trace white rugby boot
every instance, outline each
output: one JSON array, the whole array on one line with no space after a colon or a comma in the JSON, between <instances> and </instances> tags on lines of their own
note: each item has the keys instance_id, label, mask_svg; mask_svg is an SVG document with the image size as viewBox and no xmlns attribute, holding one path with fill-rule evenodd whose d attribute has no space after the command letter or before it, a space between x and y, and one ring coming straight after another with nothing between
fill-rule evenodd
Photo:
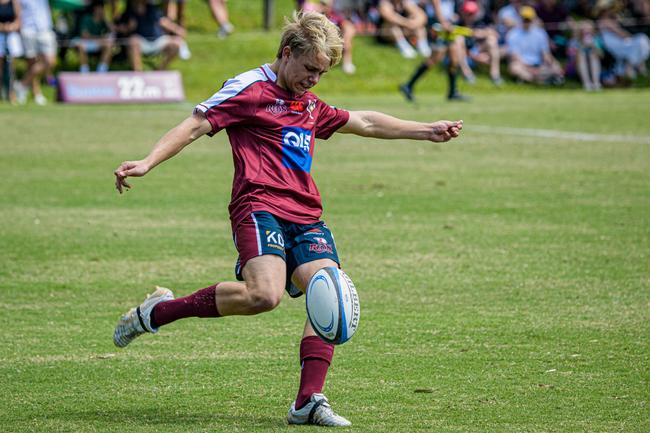
<instances>
[{"instance_id":1,"label":"white rugby boot","mask_svg":"<svg viewBox=\"0 0 650 433\"><path fill-rule=\"evenodd\" d=\"M156 287L156 290L146 298L140 306L133 308L121 317L115 329L113 339L115 345L121 348L125 347L132 341L139 336L147 332L152 333L156 333L158 329L151 326L151 321L150 316L153 309L158 303L173 300L174 296L171 290L161 287Z\"/></svg>"},{"instance_id":2,"label":"white rugby boot","mask_svg":"<svg viewBox=\"0 0 650 433\"><path fill-rule=\"evenodd\" d=\"M318 393L311 395L309 403L299 410L295 410L295 400L292 404L287 417L288 424L296 424L303 425L307 424L334 427L344 427L351 426L351 422L344 418L334 413L327 399L323 394Z\"/></svg>"}]
</instances>

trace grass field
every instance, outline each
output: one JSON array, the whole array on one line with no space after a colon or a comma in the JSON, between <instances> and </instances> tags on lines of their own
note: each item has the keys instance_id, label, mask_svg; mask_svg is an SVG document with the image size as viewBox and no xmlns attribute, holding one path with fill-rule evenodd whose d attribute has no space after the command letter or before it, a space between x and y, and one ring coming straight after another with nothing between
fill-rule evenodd
<instances>
[{"instance_id":1,"label":"grass field","mask_svg":"<svg viewBox=\"0 0 650 433\"><path fill-rule=\"evenodd\" d=\"M413 119L463 118L467 127L461 140L446 145L401 141L385 142L342 135L318 144L314 172L344 266L359 288L362 313L359 332L350 343L338 348L325 390L337 411L352 420L354 432L649 432L650 428L650 92L563 93L536 91L526 95L478 95L472 104L450 105L436 95L425 96L420 107L405 106L397 96L329 97L327 102L353 109L376 109ZM180 296L232 276L235 257L227 214L232 164L225 134L199 141L143 179L133 181L134 188L123 197L114 192L112 171L121 160L142 157L162 133L192 110L190 104L163 106L0 108L3 126L0 165L5 181L0 198L0 326L0 432L235 432L316 431L312 428L286 427L284 417L297 389L299 333L304 317L304 301L286 298L276 311L252 318L190 319L168 326L155 336L145 336L124 350L115 350L111 338L116 320L157 284L172 287Z\"/></svg>"}]
</instances>

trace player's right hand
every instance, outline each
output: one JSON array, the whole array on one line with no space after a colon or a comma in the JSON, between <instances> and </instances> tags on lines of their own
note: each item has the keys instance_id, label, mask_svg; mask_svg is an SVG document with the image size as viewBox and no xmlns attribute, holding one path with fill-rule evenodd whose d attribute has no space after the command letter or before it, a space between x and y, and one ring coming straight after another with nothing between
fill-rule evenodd
<instances>
[{"instance_id":1,"label":"player's right hand","mask_svg":"<svg viewBox=\"0 0 650 433\"><path fill-rule=\"evenodd\" d=\"M142 160L138 161L125 161L114 171L116 188L121 195L125 188L130 190L131 186L125 179L130 176L135 177L140 177L145 175L149 170L149 166Z\"/></svg>"}]
</instances>

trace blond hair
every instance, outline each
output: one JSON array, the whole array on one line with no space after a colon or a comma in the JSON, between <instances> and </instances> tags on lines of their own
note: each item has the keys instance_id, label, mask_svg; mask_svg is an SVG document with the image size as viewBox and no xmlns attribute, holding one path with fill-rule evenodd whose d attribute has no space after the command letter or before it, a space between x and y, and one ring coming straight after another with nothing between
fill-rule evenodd
<instances>
[{"instance_id":1,"label":"blond hair","mask_svg":"<svg viewBox=\"0 0 650 433\"><path fill-rule=\"evenodd\" d=\"M277 58L281 58L284 47L289 46L294 53L299 54L323 54L329 59L331 67L339 63L342 57L343 43L340 33L337 27L322 14L315 12L294 12L291 19L285 18L285 25L277 55Z\"/></svg>"}]
</instances>

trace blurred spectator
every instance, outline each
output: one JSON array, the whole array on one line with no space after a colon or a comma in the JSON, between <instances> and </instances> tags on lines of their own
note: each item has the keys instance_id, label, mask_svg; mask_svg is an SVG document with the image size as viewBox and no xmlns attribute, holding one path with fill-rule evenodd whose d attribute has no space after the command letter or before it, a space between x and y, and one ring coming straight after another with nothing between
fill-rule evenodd
<instances>
[{"instance_id":1,"label":"blurred spectator","mask_svg":"<svg viewBox=\"0 0 650 433\"><path fill-rule=\"evenodd\" d=\"M178 55L186 34L186 30L163 15L161 11L157 6L147 3L147 0L131 0L123 18L119 20L121 31L130 34L128 45L133 71L143 71L142 55L148 56L162 54L162 59L157 69L165 70L170 62Z\"/></svg>"},{"instance_id":2,"label":"blurred spectator","mask_svg":"<svg viewBox=\"0 0 650 433\"><path fill-rule=\"evenodd\" d=\"M595 14L598 18L598 27L606 50L616 59L615 72L617 76L622 77L624 76L630 79L634 79L637 74L647 75L647 71L645 63L650 55L650 40L647 35L640 33L632 35L622 27L618 20L617 12L620 10L621 4L614 0L599 0L596 5L595 10Z\"/></svg>"},{"instance_id":3,"label":"blurred spectator","mask_svg":"<svg viewBox=\"0 0 650 433\"><path fill-rule=\"evenodd\" d=\"M522 22L519 12L524 3L520 0L510 0L507 4L499 9L497 15L497 30L502 40L510 30L516 27L521 26Z\"/></svg>"},{"instance_id":4,"label":"blurred spectator","mask_svg":"<svg viewBox=\"0 0 650 433\"><path fill-rule=\"evenodd\" d=\"M567 20L569 16L567 8L557 0L539 0L535 8L537 15L542 22L550 40L551 52L556 56L564 57L566 50L568 41L564 31L567 29Z\"/></svg>"},{"instance_id":5,"label":"blurred spectator","mask_svg":"<svg viewBox=\"0 0 650 433\"><path fill-rule=\"evenodd\" d=\"M22 50L19 33L20 27L20 18L21 12L19 0L0 0L0 81L2 84L2 97L7 99L12 103L16 103L15 93L13 89L14 68L12 59L20 55Z\"/></svg>"},{"instance_id":6,"label":"blurred spectator","mask_svg":"<svg viewBox=\"0 0 650 433\"><path fill-rule=\"evenodd\" d=\"M454 67L458 67L467 81L473 84L476 80L473 72L469 65L467 57L468 55L465 37L471 35L471 32L463 34L458 32L459 28L455 25L459 23L459 16L456 12L456 0L420 0L420 5L425 11L429 20L430 33L434 36L438 49L445 47L444 51L449 55L447 60L455 62Z\"/></svg>"},{"instance_id":7,"label":"blurred spectator","mask_svg":"<svg viewBox=\"0 0 650 433\"><path fill-rule=\"evenodd\" d=\"M596 0L571 0L565 2L568 9L572 15L579 18L588 19L593 19L593 8Z\"/></svg>"},{"instance_id":8,"label":"blurred spectator","mask_svg":"<svg viewBox=\"0 0 650 433\"><path fill-rule=\"evenodd\" d=\"M548 36L543 29L533 24L536 17L535 10L529 6L523 6L520 10L522 25L511 29L506 36L506 42L509 58L509 70L512 75L522 81L551 84L561 84L563 80L563 72L559 63L551 54Z\"/></svg>"},{"instance_id":9,"label":"blurred spectator","mask_svg":"<svg viewBox=\"0 0 650 433\"><path fill-rule=\"evenodd\" d=\"M473 0L478 6L478 11L475 15L475 20L478 22L483 23L489 26L495 26L494 19L494 15L495 1L491 0ZM457 0L458 8L460 14L460 9L465 0Z\"/></svg>"},{"instance_id":10,"label":"blurred spectator","mask_svg":"<svg viewBox=\"0 0 650 433\"><path fill-rule=\"evenodd\" d=\"M448 81L448 86L447 99L450 101L466 101L470 99L459 93L457 85L457 74L460 62L461 52L461 48L464 49L464 43L455 32L456 27L445 18L451 15L443 9L442 0L430 0L433 14L430 14L431 24L431 28L435 30L433 33L434 41L434 48L430 56L422 63L417 67L407 82L400 85L398 89L408 101L414 102L414 89L415 85L426 73L430 68L446 59L446 65Z\"/></svg>"},{"instance_id":11,"label":"blurred spectator","mask_svg":"<svg viewBox=\"0 0 650 433\"><path fill-rule=\"evenodd\" d=\"M385 41L394 42L404 58L415 58L417 54L413 47L407 39L414 38L416 41L416 46L421 55L425 57L430 57L431 51L428 42L426 28L426 23L427 19L425 13L417 5L413 0L380 0L378 6L378 10L380 17L380 21L378 25L378 36L381 41Z\"/></svg>"},{"instance_id":12,"label":"blurred spectator","mask_svg":"<svg viewBox=\"0 0 650 433\"><path fill-rule=\"evenodd\" d=\"M343 48L342 69L345 74L354 74L356 71L356 67L353 62L352 57L353 45L353 41L356 31L354 24L343 13L340 9L336 8L334 0L309 0L301 2L303 11L315 11L323 14L341 30L341 34L343 38Z\"/></svg>"},{"instance_id":13,"label":"blurred spectator","mask_svg":"<svg viewBox=\"0 0 650 433\"><path fill-rule=\"evenodd\" d=\"M586 91L596 91L601 90L601 59L603 55L602 51L598 45L596 37L594 24L590 21L580 21L574 24L574 36L570 42L568 48L569 66L575 65L575 69Z\"/></svg>"},{"instance_id":14,"label":"blurred spectator","mask_svg":"<svg viewBox=\"0 0 650 433\"><path fill-rule=\"evenodd\" d=\"M81 18L79 31L80 37L73 39L72 44L78 49L80 64L80 72L85 73L89 72L88 54L100 53L100 59L97 68L97 72L103 73L108 71L111 60L114 41L113 36L105 18L105 11L103 1L96 0L92 3L90 11L84 14Z\"/></svg>"},{"instance_id":15,"label":"blurred spectator","mask_svg":"<svg viewBox=\"0 0 650 433\"><path fill-rule=\"evenodd\" d=\"M162 4L164 15L182 27L185 27L184 23L185 13L185 0L165 0Z\"/></svg>"},{"instance_id":16,"label":"blurred spectator","mask_svg":"<svg viewBox=\"0 0 650 433\"><path fill-rule=\"evenodd\" d=\"M498 42L498 35L495 29L491 27L488 21L489 13L485 13L476 1L470 0L465 0L460 7L458 24L472 29L472 35L465 38L469 59L476 63L488 65L490 77L493 83L497 86L501 86L503 82L500 71L500 56Z\"/></svg>"},{"instance_id":17,"label":"blurred spectator","mask_svg":"<svg viewBox=\"0 0 650 433\"><path fill-rule=\"evenodd\" d=\"M213 17L220 27L217 35L221 38L225 38L231 34L234 30L234 26L230 23L228 11L226 3L227 0L208 0L211 12Z\"/></svg>"},{"instance_id":18,"label":"blurred spectator","mask_svg":"<svg viewBox=\"0 0 650 433\"><path fill-rule=\"evenodd\" d=\"M27 70L22 80L15 82L16 97L19 103L26 103L28 88L31 87L35 103L39 105L45 105L47 100L42 93L40 84L42 76L55 66L57 48L56 37L53 29L51 11L47 0L21 0L21 36L24 50L24 54L27 59Z\"/></svg>"},{"instance_id":19,"label":"blurred spectator","mask_svg":"<svg viewBox=\"0 0 650 433\"><path fill-rule=\"evenodd\" d=\"M629 0L631 16L641 24L635 26L635 30L642 32L650 36L650 0Z\"/></svg>"}]
</instances>

